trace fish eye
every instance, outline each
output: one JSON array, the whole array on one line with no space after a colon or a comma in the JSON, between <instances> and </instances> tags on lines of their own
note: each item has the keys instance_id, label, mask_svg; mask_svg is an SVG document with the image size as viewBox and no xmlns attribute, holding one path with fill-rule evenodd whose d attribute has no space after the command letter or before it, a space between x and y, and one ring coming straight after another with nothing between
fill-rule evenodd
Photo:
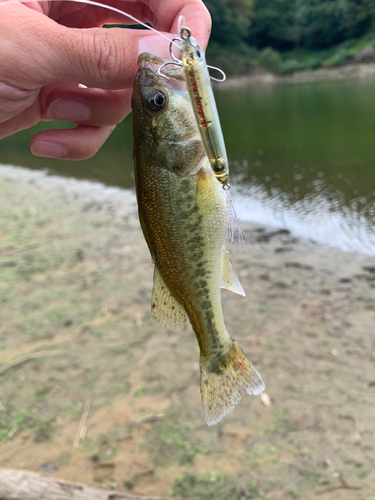
<instances>
[{"instance_id":1,"label":"fish eye","mask_svg":"<svg viewBox=\"0 0 375 500\"><path fill-rule=\"evenodd\" d=\"M196 50L196 56L199 61L202 61L203 59L201 51L198 47Z\"/></svg>"},{"instance_id":2,"label":"fish eye","mask_svg":"<svg viewBox=\"0 0 375 500\"><path fill-rule=\"evenodd\" d=\"M158 112L164 109L166 101L166 97L164 93L158 90L149 93L146 99L146 102L148 107L150 111L154 112Z\"/></svg>"}]
</instances>

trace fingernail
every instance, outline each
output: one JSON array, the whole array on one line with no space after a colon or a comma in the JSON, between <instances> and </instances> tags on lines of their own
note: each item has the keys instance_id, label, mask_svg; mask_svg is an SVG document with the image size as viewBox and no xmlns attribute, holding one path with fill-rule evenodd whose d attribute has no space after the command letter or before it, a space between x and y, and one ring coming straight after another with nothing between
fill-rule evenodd
<instances>
[{"instance_id":1,"label":"fingernail","mask_svg":"<svg viewBox=\"0 0 375 500\"><path fill-rule=\"evenodd\" d=\"M61 144L41 141L34 143L31 147L31 152L36 156L54 158L63 158L67 155L67 151L66 147Z\"/></svg>"},{"instance_id":2,"label":"fingernail","mask_svg":"<svg viewBox=\"0 0 375 500\"><path fill-rule=\"evenodd\" d=\"M149 35L151 36L146 36L140 39L138 45L138 55L144 52L148 52L164 58L170 58L169 51L169 45L168 40L159 35Z\"/></svg>"},{"instance_id":3,"label":"fingernail","mask_svg":"<svg viewBox=\"0 0 375 500\"><path fill-rule=\"evenodd\" d=\"M46 113L48 118L62 121L77 122L82 122L87 121L90 117L90 111L85 104L79 101L75 100L67 100L60 98L52 102L48 108Z\"/></svg>"}]
</instances>

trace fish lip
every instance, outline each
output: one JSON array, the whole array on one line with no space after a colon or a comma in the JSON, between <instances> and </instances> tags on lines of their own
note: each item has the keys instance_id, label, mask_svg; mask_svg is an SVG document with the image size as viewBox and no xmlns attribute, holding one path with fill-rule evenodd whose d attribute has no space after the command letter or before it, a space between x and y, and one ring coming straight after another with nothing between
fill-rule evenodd
<instances>
[{"instance_id":1,"label":"fish lip","mask_svg":"<svg viewBox=\"0 0 375 500\"><path fill-rule=\"evenodd\" d=\"M164 69L163 72L168 78L164 79L158 70L162 64L169 62L173 65L174 64L171 60L162 58L153 54L146 52L142 52L138 58L138 78L141 74L150 76L152 73L156 77L163 80L165 85L171 89L180 90L184 90L186 86L182 67L171 66L171 69Z\"/></svg>"},{"instance_id":2,"label":"fish lip","mask_svg":"<svg viewBox=\"0 0 375 500\"><path fill-rule=\"evenodd\" d=\"M147 68L152 70L155 71L155 67L159 67L167 61L166 59L157 56L153 54L146 52L144 52L139 55L138 60L138 65L139 69Z\"/></svg>"}]
</instances>

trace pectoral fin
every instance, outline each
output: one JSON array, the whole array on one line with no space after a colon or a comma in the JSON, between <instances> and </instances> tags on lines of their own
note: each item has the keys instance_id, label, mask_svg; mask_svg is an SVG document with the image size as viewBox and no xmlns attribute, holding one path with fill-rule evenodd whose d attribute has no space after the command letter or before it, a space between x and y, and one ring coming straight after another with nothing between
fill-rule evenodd
<instances>
[{"instance_id":1,"label":"pectoral fin","mask_svg":"<svg viewBox=\"0 0 375 500\"><path fill-rule=\"evenodd\" d=\"M152 295L152 313L155 320L159 323L168 328L182 329L186 323L186 313L183 307L171 293L162 276L157 266L155 266L154 273L154 283Z\"/></svg>"},{"instance_id":2,"label":"pectoral fin","mask_svg":"<svg viewBox=\"0 0 375 500\"><path fill-rule=\"evenodd\" d=\"M229 290L240 295L244 296L246 295L238 278L234 272L231 264L227 255L227 251L223 245L222 252L221 279L221 287Z\"/></svg>"}]
</instances>

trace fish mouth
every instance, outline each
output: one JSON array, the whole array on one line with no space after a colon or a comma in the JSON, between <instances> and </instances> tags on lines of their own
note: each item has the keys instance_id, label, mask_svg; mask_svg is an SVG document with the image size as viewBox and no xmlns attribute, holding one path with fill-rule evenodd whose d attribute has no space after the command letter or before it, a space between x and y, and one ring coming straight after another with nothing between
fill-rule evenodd
<instances>
[{"instance_id":1,"label":"fish mouth","mask_svg":"<svg viewBox=\"0 0 375 500\"><path fill-rule=\"evenodd\" d=\"M184 78L182 66L181 67L170 59L166 59L147 52L144 52L139 55L138 60L138 71L141 73L148 73L152 72L160 78L163 78L164 83L172 83L172 81L185 82ZM171 63L170 65L166 65L162 70L161 75L158 70L161 66L166 63Z\"/></svg>"},{"instance_id":2,"label":"fish mouth","mask_svg":"<svg viewBox=\"0 0 375 500\"><path fill-rule=\"evenodd\" d=\"M139 69L151 69L156 72L157 72L158 67L167 62L168 62L168 60L157 56L147 52L144 52L139 55L138 60L138 65Z\"/></svg>"}]
</instances>

